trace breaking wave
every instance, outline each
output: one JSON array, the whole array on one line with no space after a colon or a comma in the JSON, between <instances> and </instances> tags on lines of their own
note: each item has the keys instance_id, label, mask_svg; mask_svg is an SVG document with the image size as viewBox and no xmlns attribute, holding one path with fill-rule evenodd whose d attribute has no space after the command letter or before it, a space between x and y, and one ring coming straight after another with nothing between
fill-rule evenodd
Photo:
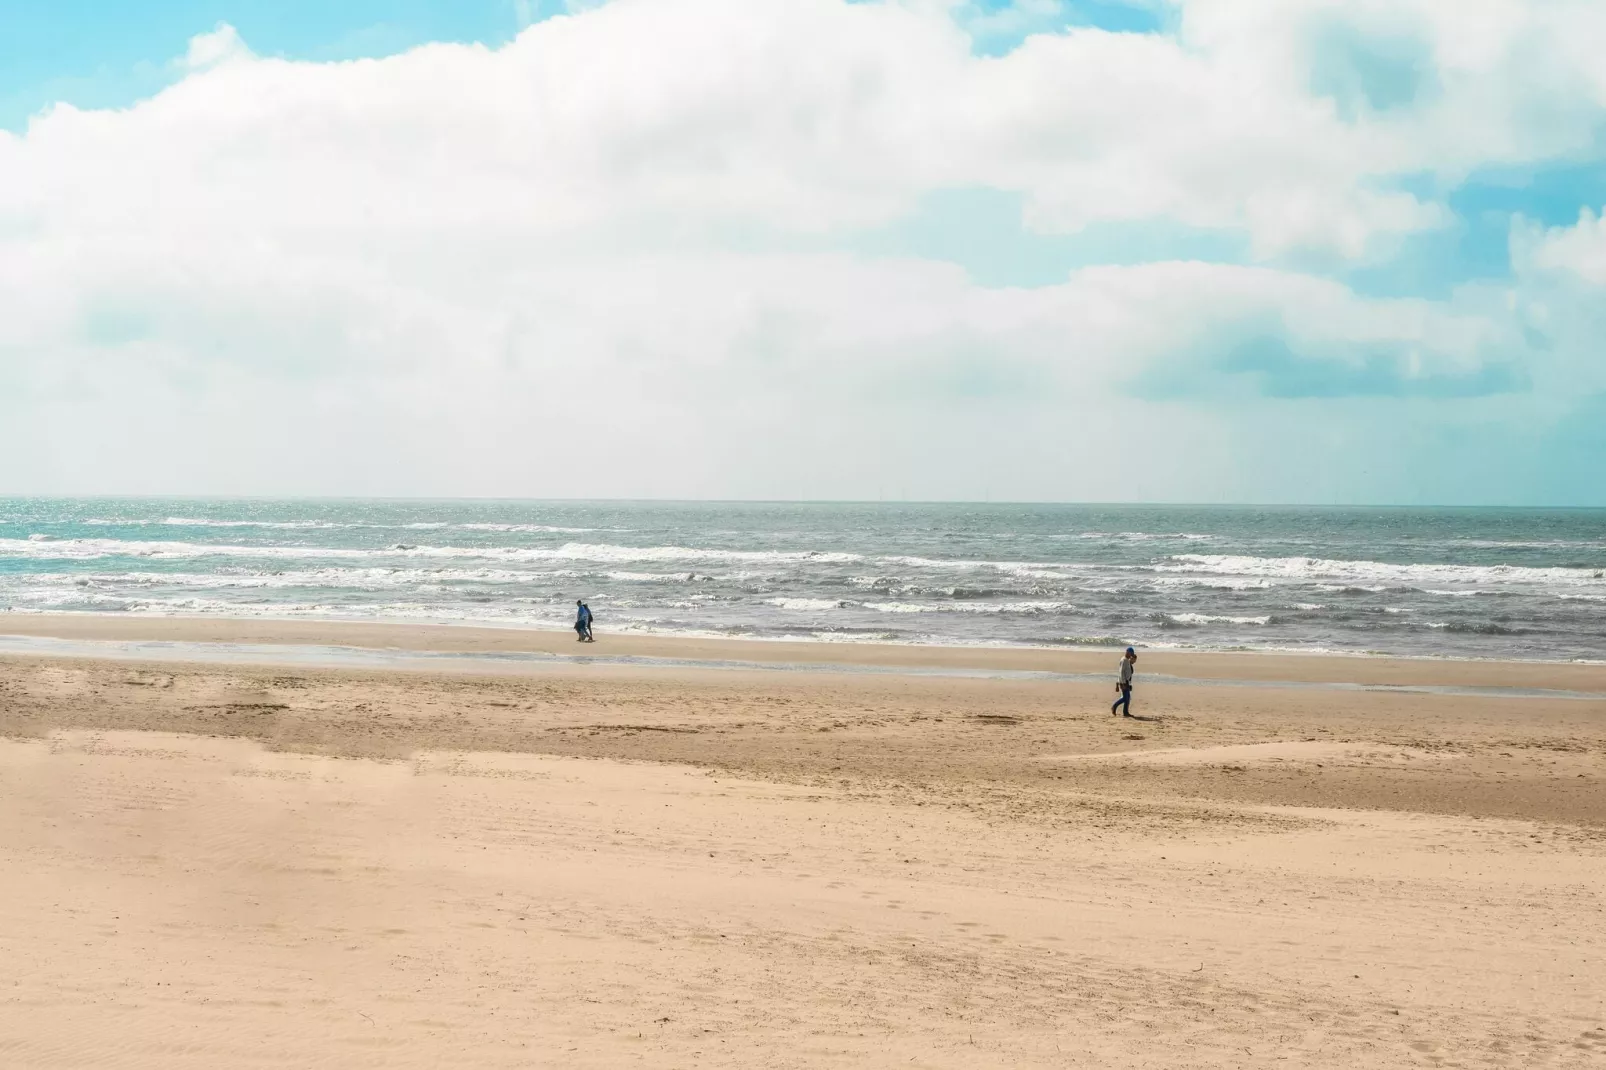
<instances>
[{"instance_id":1,"label":"breaking wave","mask_svg":"<svg viewBox=\"0 0 1606 1070\"><path fill-rule=\"evenodd\" d=\"M1598 608L1606 602L1606 514L1439 514L1413 519L1361 511L1257 511L1099 507L776 506L442 503L243 503L125 500L76 503L0 500L0 612L82 611L494 621L563 627L577 597L588 598L604 630L910 642L1377 650L1462 656L1602 657L1606 652Z\"/></svg>"}]
</instances>

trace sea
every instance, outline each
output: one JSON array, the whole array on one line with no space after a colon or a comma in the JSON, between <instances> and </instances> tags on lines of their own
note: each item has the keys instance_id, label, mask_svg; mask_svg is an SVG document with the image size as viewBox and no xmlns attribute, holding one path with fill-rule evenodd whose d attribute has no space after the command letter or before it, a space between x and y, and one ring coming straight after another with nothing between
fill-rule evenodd
<instances>
[{"instance_id":1,"label":"sea","mask_svg":"<svg viewBox=\"0 0 1606 1070\"><path fill-rule=\"evenodd\" d=\"M598 632L920 644L1305 651L1487 659L1606 660L1606 510L1013 504L114 499L0 499L0 633L5 614L74 613L421 621L550 629L569 628L577 598L592 607Z\"/></svg>"}]
</instances>

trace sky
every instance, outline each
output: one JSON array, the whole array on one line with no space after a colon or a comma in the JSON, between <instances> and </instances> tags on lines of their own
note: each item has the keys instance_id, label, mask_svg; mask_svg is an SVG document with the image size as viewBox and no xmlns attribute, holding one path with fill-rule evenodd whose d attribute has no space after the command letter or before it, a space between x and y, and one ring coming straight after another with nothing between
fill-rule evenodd
<instances>
[{"instance_id":1,"label":"sky","mask_svg":"<svg viewBox=\"0 0 1606 1070\"><path fill-rule=\"evenodd\" d=\"M1606 41L1606 6L1595 0L602 0L145 0L0 0L0 493L1021 500L1606 506Z\"/></svg>"}]
</instances>

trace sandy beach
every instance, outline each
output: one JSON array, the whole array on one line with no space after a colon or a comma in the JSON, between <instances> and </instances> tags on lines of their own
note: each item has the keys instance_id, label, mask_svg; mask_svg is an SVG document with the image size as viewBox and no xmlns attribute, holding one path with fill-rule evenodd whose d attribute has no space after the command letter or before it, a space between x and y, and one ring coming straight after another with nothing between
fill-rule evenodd
<instances>
[{"instance_id":1,"label":"sandy beach","mask_svg":"<svg viewBox=\"0 0 1606 1070\"><path fill-rule=\"evenodd\" d=\"M1606 0L469 0L83 3L0 3L0 1070L1606 1070Z\"/></svg>"},{"instance_id":2,"label":"sandy beach","mask_svg":"<svg viewBox=\"0 0 1606 1070\"><path fill-rule=\"evenodd\" d=\"M1141 659L1135 721L1110 718L1110 651L896 647L605 636L581 658L564 633L396 625L9 615L0 633L78 643L71 653L12 650L0 662L0 947L12 969L0 991L0 1063L8 1067L425 1066L1030 1067L1600 1065L1606 1038L1606 665L1150 652ZM393 666L309 664L309 648L385 651ZM251 662L185 659L186 644L250 645ZM110 642L182 644L155 654ZM425 664L407 654L467 655Z\"/></svg>"}]
</instances>

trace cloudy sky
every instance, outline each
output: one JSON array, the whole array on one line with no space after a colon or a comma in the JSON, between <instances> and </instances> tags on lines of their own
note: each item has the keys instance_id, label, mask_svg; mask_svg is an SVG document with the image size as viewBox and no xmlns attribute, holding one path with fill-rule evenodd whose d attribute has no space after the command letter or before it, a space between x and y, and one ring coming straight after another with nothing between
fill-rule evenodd
<instances>
[{"instance_id":1,"label":"cloudy sky","mask_svg":"<svg viewBox=\"0 0 1606 1070\"><path fill-rule=\"evenodd\" d=\"M0 1L0 493L172 493L1606 504L1606 5L1596 0L888 0L348 0Z\"/></svg>"}]
</instances>

